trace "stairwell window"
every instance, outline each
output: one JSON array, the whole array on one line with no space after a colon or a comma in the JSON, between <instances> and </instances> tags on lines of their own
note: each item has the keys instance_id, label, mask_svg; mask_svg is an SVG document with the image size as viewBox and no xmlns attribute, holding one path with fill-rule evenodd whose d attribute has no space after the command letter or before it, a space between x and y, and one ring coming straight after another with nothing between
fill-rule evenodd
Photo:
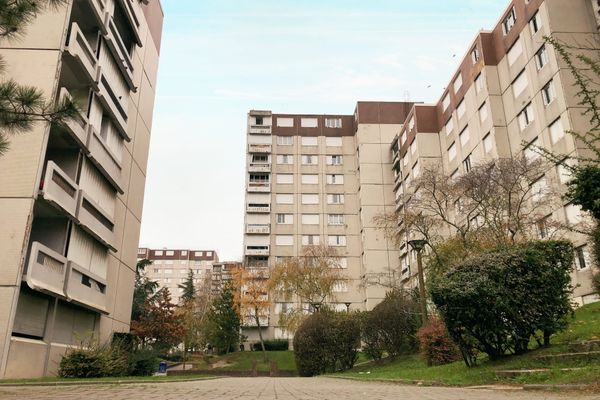
<instances>
[{"instance_id":1,"label":"stairwell window","mask_svg":"<svg viewBox=\"0 0 600 400\"><path fill-rule=\"evenodd\" d=\"M536 13L532 18L529 23L532 36L534 35L541 29L542 25L542 21L539 12L536 12Z\"/></svg>"},{"instance_id":2,"label":"stairwell window","mask_svg":"<svg viewBox=\"0 0 600 400\"><path fill-rule=\"evenodd\" d=\"M502 23L503 31L504 35L507 35L511 30L515 24L516 22L516 12L514 7L513 7L505 18Z\"/></svg>"},{"instance_id":3,"label":"stairwell window","mask_svg":"<svg viewBox=\"0 0 600 400\"><path fill-rule=\"evenodd\" d=\"M534 120L534 115L533 108L531 103L530 103L519 113L518 118L519 126L521 130L522 131L530 125Z\"/></svg>"},{"instance_id":4,"label":"stairwell window","mask_svg":"<svg viewBox=\"0 0 600 400\"><path fill-rule=\"evenodd\" d=\"M542 69L548 62L549 60L547 51L545 45L544 45L536 52L535 57L536 64L538 71Z\"/></svg>"},{"instance_id":5,"label":"stairwell window","mask_svg":"<svg viewBox=\"0 0 600 400\"><path fill-rule=\"evenodd\" d=\"M591 265L587 245L583 245L575 248L574 253L574 258L576 269L578 271L586 269Z\"/></svg>"},{"instance_id":6,"label":"stairwell window","mask_svg":"<svg viewBox=\"0 0 600 400\"><path fill-rule=\"evenodd\" d=\"M544 105L547 106L553 102L556 97L553 85L553 81L551 79L542 89L541 91Z\"/></svg>"}]
</instances>

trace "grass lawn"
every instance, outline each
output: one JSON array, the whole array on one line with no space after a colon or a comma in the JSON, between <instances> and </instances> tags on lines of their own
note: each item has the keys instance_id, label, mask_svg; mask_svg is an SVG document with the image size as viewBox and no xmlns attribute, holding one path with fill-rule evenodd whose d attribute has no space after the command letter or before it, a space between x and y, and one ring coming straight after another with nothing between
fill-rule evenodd
<instances>
[{"instance_id":1,"label":"grass lawn","mask_svg":"<svg viewBox=\"0 0 600 400\"><path fill-rule=\"evenodd\" d=\"M414 380L435 382L448 385L476 385L500 383L507 384L545 383L549 384L600 383L600 361L557 361L551 362L535 359L536 356L564 352L568 352L568 344L575 341L595 339L600 339L600 302L580 307L576 313L576 318L565 331L552 336L552 345L548 348L536 349L524 355L508 357L502 360L491 362L485 356L481 357L478 367L467 368L462 361L440 366L428 367L424 361L417 355L405 356L398 360L378 365L372 363L361 365L346 373L334 375L368 380L372 379L395 380ZM495 370L528 369L538 368L549 368L548 372L525 375L514 377L498 376ZM564 372L563 368L574 368Z\"/></svg>"},{"instance_id":2,"label":"grass lawn","mask_svg":"<svg viewBox=\"0 0 600 400\"><path fill-rule=\"evenodd\" d=\"M261 351L246 351L242 352L236 352L225 355L217 356L210 356L209 361L211 365L210 367L202 357L194 357L191 361L194 365L196 369L212 369L224 371L251 371L252 367L252 362L256 359L258 371L270 371L270 365L271 361L277 362L278 370L296 371L293 352L291 351L266 351L266 363Z\"/></svg>"}]
</instances>

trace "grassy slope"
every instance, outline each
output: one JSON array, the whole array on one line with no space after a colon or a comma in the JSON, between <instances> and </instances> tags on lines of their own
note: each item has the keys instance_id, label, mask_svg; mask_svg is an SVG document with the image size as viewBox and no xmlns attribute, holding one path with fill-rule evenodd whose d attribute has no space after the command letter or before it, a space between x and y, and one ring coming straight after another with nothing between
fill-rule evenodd
<instances>
[{"instance_id":1,"label":"grassy slope","mask_svg":"<svg viewBox=\"0 0 600 400\"><path fill-rule=\"evenodd\" d=\"M292 351L270 351L266 352L267 358L265 362L262 352L237 352L226 355L218 356L214 356L210 358L210 363L214 365L221 363L226 363L226 365L214 368L224 371L251 371L253 359L257 361L257 367L259 371L270 371L270 361L276 361L279 370L288 370L295 371L296 368ZM200 357L195 357L192 361L196 369L207 369L209 368L205 361Z\"/></svg>"},{"instance_id":2,"label":"grassy slope","mask_svg":"<svg viewBox=\"0 0 600 400\"><path fill-rule=\"evenodd\" d=\"M472 368L467 368L462 361L442 366L429 367L416 355L404 357L400 360L382 365L365 365L358 367L347 373L338 375L364 379L398 379L431 381L451 385L474 385L496 383L552 383L556 384L569 383L600 383L600 362L555 362L551 364L533 359L537 356L568 351L568 343L579 340L600 339L600 302L582 307L576 311L576 317L567 330L552 337L552 346L544 349L538 349L521 356L514 356L495 362L491 362L482 357L480 364ZM550 368L549 372L511 378L497 376L495 371L501 369L526 369L528 368ZM561 368L583 368L578 370L568 371L560 371Z\"/></svg>"}]
</instances>

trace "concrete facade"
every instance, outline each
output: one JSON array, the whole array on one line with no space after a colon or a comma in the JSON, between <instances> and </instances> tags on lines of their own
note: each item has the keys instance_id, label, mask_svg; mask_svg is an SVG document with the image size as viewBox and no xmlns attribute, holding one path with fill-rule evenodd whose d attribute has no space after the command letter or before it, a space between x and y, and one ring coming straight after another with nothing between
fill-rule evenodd
<instances>
[{"instance_id":1,"label":"concrete facade","mask_svg":"<svg viewBox=\"0 0 600 400\"><path fill-rule=\"evenodd\" d=\"M61 126L38 122L31 131L11 137L10 151L0 159L0 249L3 254L0 271L0 377L12 378L37 377L55 374L64 351L92 335L102 341L109 340L112 332L129 330L132 295L154 100L162 24L162 10L158 1L142 2L131 0L75 0L39 14L19 40L0 42L7 68L6 76L20 83L39 87L47 99L58 101L66 96L71 97L80 108L80 115Z\"/></svg>"}]
</instances>

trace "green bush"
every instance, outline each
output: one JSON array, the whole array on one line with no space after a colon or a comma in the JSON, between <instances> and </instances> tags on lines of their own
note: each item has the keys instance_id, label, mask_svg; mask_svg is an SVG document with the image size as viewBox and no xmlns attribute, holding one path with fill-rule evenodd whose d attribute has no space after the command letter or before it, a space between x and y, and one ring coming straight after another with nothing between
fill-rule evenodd
<instances>
[{"instance_id":1,"label":"green bush","mask_svg":"<svg viewBox=\"0 0 600 400\"><path fill-rule=\"evenodd\" d=\"M436 305L453 340L459 347L467 365L473 365L475 361L474 353L478 350L487 353L491 359L497 359L508 353L520 354L528 350L529 341L534 337L540 344L548 345L552 334L565 328L572 313L570 275L573 259L573 248L569 241L537 241L521 245L504 248L469 258L462 263L432 280L430 288L432 300ZM542 337L537 336L538 331L542 333Z\"/></svg>"},{"instance_id":2,"label":"green bush","mask_svg":"<svg viewBox=\"0 0 600 400\"><path fill-rule=\"evenodd\" d=\"M127 375L129 367L127 354L119 350L119 348L108 345L93 345L86 349L79 349L73 350L63 357L60 363L58 373L60 377L69 378L87 378L110 377Z\"/></svg>"},{"instance_id":3,"label":"green bush","mask_svg":"<svg viewBox=\"0 0 600 400\"><path fill-rule=\"evenodd\" d=\"M436 316L432 316L427 324L423 326L418 330L417 334L419 341L419 346L421 355L427 362L428 366L445 364L459 360L461 358L457 347L450 337L442 320Z\"/></svg>"},{"instance_id":4,"label":"green bush","mask_svg":"<svg viewBox=\"0 0 600 400\"><path fill-rule=\"evenodd\" d=\"M265 351L287 351L289 348L289 344L288 340L275 339L273 340L264 340ZM262 351L261 342L254 342L251 348L255 351Z\"/></svg>"},{"instance_id":5,"label":"green bush","mask_svg":"<svg viewBox=\"0 0 600 400\"><path fill-rule=\"evenodd\" d=\"M363 314L361 321L362 339L364 343L363 350L368 356L374 359L381 359L385 352L389 357L394 358L403 353L413 352L417 346L416 333L419 322L419 308L410 293L400 290L392 290L386 294L385 299L369 312Z\"/></svg>"},{"instance_id":6,"label":"green bush","mask_svg":"<svg viewBox=\"0 0 600 400\"><path fill-rule=\"evenodd\" d=\"M159 359L154 351L150 349L143 349L141 350L137 350L130 354L129 359L129 375L136 376L149 376L158 370Z\"/></svg>"},{"instance_id":7,"label":"green bush","mask_svg":"<svg viewBox=\"0 0 600 400\"><path fill-rule=\"evenodd\" d=\"M583 167L577 168L573 177L567 184L568 190L565 197L574 204L581 206L582 209L591 213L595 219L600 220L600 185L597 184L600 182L600 168L595 165L587 165Z\"/></svg>"},{"instance_id":8,"label":"green bush","mask_svg":"<svg viewBox=\"0 0 600 400\"><path fill-rule=\"evenodd\" d=\"M357 349L360 345L360 325L355 315L347 313L337 313L324 310L307 317L297 330L294 337L294 350L295 360L298 371L301 376L312 376L324 373L350 369L357 360Z\"/></svg>"}]
</instances>

